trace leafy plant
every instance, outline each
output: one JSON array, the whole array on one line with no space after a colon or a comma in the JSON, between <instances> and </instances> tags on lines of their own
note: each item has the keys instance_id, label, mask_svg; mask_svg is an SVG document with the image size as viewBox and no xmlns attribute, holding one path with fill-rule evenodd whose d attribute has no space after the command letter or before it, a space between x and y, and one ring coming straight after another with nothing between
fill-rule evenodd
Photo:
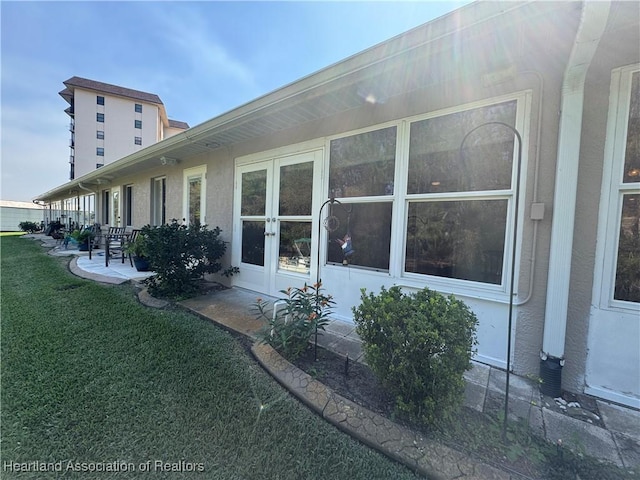
<instances>
[{"instance_id":1,"label":"leafy plant","mask_svg":"<svg viewBox=\"0 0 640 480\"><path fill-rule=\"evenodd\" d=\"M80 244L85 243L91 238L93 237L93 232L89 229L83 229L81 230L75 230L71 233L71 237L75 240Z\"/></svg>"},{"instance_id":2,"label":"leafy plant","mask_svg":"<svg viewBox=\"0 0 640 480\"><path fill-rule=\"evenodd\" d=\"M476 343L475 332L477 321L475 314L462 302L451 296L447 297L426 288L413 294L404 294L399 287L395 286L387 290L383 287L378 295L361 290L361 304L353 309L356 330L362 340L365 359L384 387L396 398L396 410L426 424L434 424L453 413L462 402L464 390L463 373L470 368L470 360Z\"/></svg>"},{"instance_id":3,"label":"leafy plant","mask_svg":"<svg viewBox=\"0 0 640 480\"><path fill-rule=\"evenodd\" d=\"M179 224L174 218L171 223L156 227L144 226L140 235L146 237L146 249L152 270L157 274L145 280L151 295L173 298L183 298L192 295L198 291L198 282L207 274L219 273L223 268L221 260L226 251L226 242L220 239L221 230L217 227L212 230L197 223L187 226ZM225 276L230 276L238 272L237 267L230 267L221 272Z\"/></svg>"},{"instance_id":4,"label":"leafy plant","mask_svg":"<svg viewBox=\"0 0 640 480\"><path fill-rule=\"evenodd\" d=\"M19 223L19 228L23 231L28 233L32 233L40 231L41 229L40 225L34 222L30 221L24 221Z\"/></svg>"},{"instance_id":5,"label":"leafy plant","mask_svg":"<svg viewBox=\"0 0 640 480\"><path fill-rule=\"evenodd\" d=\"M322 293L322 284L319 282L311 286L305 284L303 288L289 288L280 292L287 296L282 301L285 305L279 309L276 301L269 307L269 303L259 298L255 305L258 318L265 320L267 324L261 335L262 341L270 345L281 353L287 358L292 359L297 357L308 348L311 337L319 330L324 331L325 327L329 322L329 317L333 303L332 296Z\"/></svg>"},{"instance_id":6,"label":"leafy plant","mask_svg":"<svg viewBox=\"0 0 640 480\"><path fill-rule=\"evenodd\" d=\"M140 258L144 258L148 257L147 238L144 234L139 233L133 241L127 243L124 248L126 254L133 255Z\"/></svg>"}]
</instances>

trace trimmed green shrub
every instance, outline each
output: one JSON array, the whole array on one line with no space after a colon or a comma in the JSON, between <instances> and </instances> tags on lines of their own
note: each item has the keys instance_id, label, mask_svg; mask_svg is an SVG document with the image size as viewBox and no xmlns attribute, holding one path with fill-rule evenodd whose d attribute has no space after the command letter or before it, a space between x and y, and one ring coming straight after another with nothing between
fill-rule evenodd
<instances>
[{"instance_id":1,"label":"trimmed green shrub","mask_svg":"<svg viewBox=\"0 0 640 480\"><path fill-rule=\"evenodd\" d=\"M451 296L447 297L426 288L411 294L404 294L399 287L395 286L387 290L383 287L378 295L361 290L361 304L353 309L356 330L363 342L363 349L366 361L383 386L395 397L397 411L425 424L434 425L441 419L449 417L462 403L464 391L464 372L470 368L470 362L476 343L475 331L477 323L476 315L462 302Z\"/></svg>"},{"instance_id":2,"label":"trimmed green shrub","mask_svg":"<svg viewBox=\"0 0 640 480\"><path fill-rule=\"evenodd\" d=\"M144 226L140 234L146 238L145 246L151 268L157 274L146 280L150 294L154 296L161 296L176 299L191 296L198 292L199 282L205 274L219 273L223 267L220 261L226 251L226 242L220 239L221 228L216 227L212 230L208 230L206 226L195 224L187 226L179 224L174 218L171 223L156 227ZM229 267L221 273L226 276L230 276L238 271L237 267Z\"/></svg>"},{"instance_id":3,"label":"trimmed green shrub","mask_svg":"<svg viewBox=\"0 0 640 480\"><path fill-rule=\"evenodd\" d=\"M19 228L23 231L28 233L32 233L40 231L41 229L40 225L32 221L24 221L19 223Z\"/></svg>"}]
</instances>

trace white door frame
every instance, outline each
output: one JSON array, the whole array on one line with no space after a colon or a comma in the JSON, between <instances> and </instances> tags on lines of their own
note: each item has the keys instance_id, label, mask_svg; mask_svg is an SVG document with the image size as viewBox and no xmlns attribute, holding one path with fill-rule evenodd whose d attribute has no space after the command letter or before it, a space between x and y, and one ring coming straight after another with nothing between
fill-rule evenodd
<instances>
[{"instance_id":1,"label":"white door frame","mask_svg":"<svg viewBox=\"0 0 640 480\"><path fill-rule=\"evenodd\" d=\"M199 220L201 225L206 225L206 183L207 165L202 165L196 167L184 169L183 174L183 217L185 225L189 225L190 221L189 216L190 203L189 190L189 182L194 179L200 178L201 182L200 195L200 216Z\"/></svg>"},{"instance_id":2,"label":"white door frame","mask_svg":"<svg viewBox=\"0 0 640 480\"><path fill-rule=\"evenodd\" d=\"M240 267L240 273L234 276L234 285L272 296L281 296L281 291L290 287L301 286L305 283L314 283L317 269L317 212L322 196L322 171L323 149L315 149L308 151L274 157L266 154L249 163L236 162L234 202L234 242L232 246L232 264ZM310 216L292 217L287 219L291 221L311 222L311 257L308 261L309 272L305 273L284 270L280 268L279 260L280 232L281 218L278 213L280 170L284 166L313 162L313 179L312 210ZM265 196L265 213L260 215L242 215L242 176L246 173L264 170L266 175ZM242 246L243 222L264 222L264 265L258 265L242 262Z\"/></svg>"}]
</instances>

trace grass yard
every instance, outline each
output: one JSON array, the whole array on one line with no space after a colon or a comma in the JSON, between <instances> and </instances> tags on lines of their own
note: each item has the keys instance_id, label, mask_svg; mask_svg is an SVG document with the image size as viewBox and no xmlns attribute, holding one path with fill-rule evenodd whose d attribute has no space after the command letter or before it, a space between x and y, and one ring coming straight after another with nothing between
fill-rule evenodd
<instances>
[{"instance_id":1,"label":"grass yard","mask_svg":"<svg viewBox=\"0 0 640 480\"><path fill-rule=\"evenodd\" d=\"M137 303L131 286L105 286L73 276L66 268L67 259L48 256L35 241L4 235L1 241L1 444L0 477L26 479L68 478L115 479L137 478L270 479L401 479L416 477L408 470L341 433L298 403L256 364L229 333L204 320L181 311L155 311Z\"/></svg>"}]
</instances>

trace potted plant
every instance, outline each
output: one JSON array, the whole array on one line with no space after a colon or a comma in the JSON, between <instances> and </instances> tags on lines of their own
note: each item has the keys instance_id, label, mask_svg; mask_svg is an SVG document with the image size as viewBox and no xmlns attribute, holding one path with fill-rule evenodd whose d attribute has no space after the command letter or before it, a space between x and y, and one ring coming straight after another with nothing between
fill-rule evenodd
<instances>
[{"instance_id":1,"label":"potted plant","mask_svg":"<svg viewBox=\"0 0 640 480\"><path fill-rule=\"evenodd\" d=\"M138 232L133 237L126 245L124 251L133 259L133 263L137 271L149 271L150 267L147 249L147 240L145 236Z\"/></svg>"},{"instance_id":2,"label":"potted plant","mask_svg":"<svg viewBox=\"0 0 640 480\"><path fill-rule=\"evenodd\" d=\"M93 232L89 229L85 229L81 230L74 230L70 236L78 243L78 247L79 251L88 251L89 247L89 241L93 236Z\"/></svg>"}]
</instances>

